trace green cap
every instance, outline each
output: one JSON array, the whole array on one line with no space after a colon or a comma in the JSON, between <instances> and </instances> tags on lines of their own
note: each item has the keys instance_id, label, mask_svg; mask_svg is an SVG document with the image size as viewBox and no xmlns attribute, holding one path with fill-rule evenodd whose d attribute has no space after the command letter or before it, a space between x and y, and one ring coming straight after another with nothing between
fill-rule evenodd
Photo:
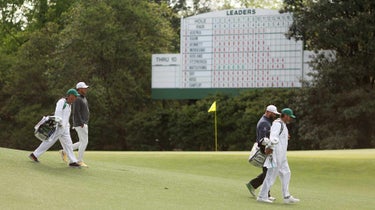
<instances>
[{"instance_id":1,"label":"green cap","mask_svg":"<svg viewBox=\"0 0 375 210\"><path fill-rule=\"evenodd\" d=\"M285 108L281 111L283 115L284 114L290 116L290 117L295 119L296 117L293 113L293 111L289 108Z\"/></svg>"},{"instance_id":2,"label":"green cap","mask_svg":"<svg viewBox=\"0 0 375 210\"><path fill-rule=\"evenodd\" d=\"M73 89L69 89L66 94L67 95L73 95L77 97L81 95L76 91L78 90Z\"/></svg>"}]
</instances>

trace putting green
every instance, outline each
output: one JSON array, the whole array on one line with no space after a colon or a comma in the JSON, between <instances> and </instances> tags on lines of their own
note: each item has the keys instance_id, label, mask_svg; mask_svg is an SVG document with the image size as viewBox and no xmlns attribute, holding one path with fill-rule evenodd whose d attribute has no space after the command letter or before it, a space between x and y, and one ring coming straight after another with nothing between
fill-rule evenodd
<instances>
[{"instance_id":1,"label":"putting green","mask_svg":"<svg viewBox=\"0 0 375 210\"><path fill-rule=\"evenodd\" d=\"M256 202L250 195L245 186L249 180L259 174L260 170L247 163L248 152L87 152L85 158L89 168L77 169L69 168L61 161L57 151L46 152L40 159L41 163L33 163L27 157L30 152L0 148L1 192L0 201L2 209L298 209L373 209L375 205L374 179L375 175L375 150L305 151L294 151L288 152L289 163L292 171L290 190L293 195L301 199L300 203L292 205L286 205L282 203L280 184L278 179L271 190L273 196L277 198L275 204L265 204Z\"/></svg>"}]
</instances>

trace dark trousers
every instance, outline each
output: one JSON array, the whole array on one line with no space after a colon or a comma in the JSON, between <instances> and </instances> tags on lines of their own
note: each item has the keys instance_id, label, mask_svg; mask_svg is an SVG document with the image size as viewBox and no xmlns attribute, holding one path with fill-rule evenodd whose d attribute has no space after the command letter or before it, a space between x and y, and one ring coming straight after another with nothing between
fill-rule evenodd
<instances>
[{"instance_id":1,"label":"dark trousers","mask_svg":"<svg viewBox=\"0 0 375 210\"><path fill-rule=\"evenodd\" d=\"M252 179L249 183L256 189L260 186L261 186L266 176L267 172L267 168L265 167L262 168L262 173L257 176L256 178ZM269 190L268 194L269 198L271 196Z\"/></svg>"},{"instance_id":2,"label":"dark trousers","mask_svg":"<svg viewBox=\"0 0 375 210\"><path fill-rule=\"evenodd\" d=\"M265 168L264 166L263 169L261 170L263 170L261 174L260 174L255 178L250 181L250 184L256 189L260 186L261 186L266 176L267 170L266 166Z\"/></svg>"}]
</instances>

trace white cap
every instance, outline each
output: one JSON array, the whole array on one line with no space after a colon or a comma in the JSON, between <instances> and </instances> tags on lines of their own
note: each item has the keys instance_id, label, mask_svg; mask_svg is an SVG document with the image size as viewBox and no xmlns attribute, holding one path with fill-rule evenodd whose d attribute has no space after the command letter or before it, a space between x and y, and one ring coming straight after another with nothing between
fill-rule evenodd
<instances>
[{"instance_id":1,"label":"white cap","mask_svg":"<svg viewBox=\"0 0 375 210\"><path fill-rule=\"evenodd\" d=\"M79 82L78 84L77 82L76 89L85 88L86 88L90 87L83 82Z\"/></svg>"},{"instance_id":2,"label":"white cap","mask_svg":"<svg viewBox=\"0 0 375 210\"><path fill-rule=\"evenodd\" d=\"M272 113L280 115L281 114L277 111L277 107L273 105L269 105L268 107L267 105L266 111L272 112Z\"/></svg>"}]
</instances>

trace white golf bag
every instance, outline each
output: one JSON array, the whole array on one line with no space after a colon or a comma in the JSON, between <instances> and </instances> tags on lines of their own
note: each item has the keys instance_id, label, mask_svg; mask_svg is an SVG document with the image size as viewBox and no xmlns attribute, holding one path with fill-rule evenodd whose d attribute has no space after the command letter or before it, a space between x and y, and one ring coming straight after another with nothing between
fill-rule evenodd
<instances>
[{"instance_id":1,"label":"white golf bag","mask_svg":"<svg viewBox=\"0 0 375 210\"><path fill-rule=\"evenodd\" d=\"M60 117L56 116L43 116L43 117L34 127L35 131L34 132L35 137L42 141L48 141L50 138L54 133L55 132L58 125L61 124L62 120Z\"/></svg>"},{"instance_id":2,"label":"white golf bag","mask_svg":"<svg viewBox=\"0 0 375 210\"><path fill-rule=\"evenodd\" d=\"M249 163L257 167L263 167L263 165L267 157L268 156L261 152L260 148L258 147L258 143L254 143L254 144L251 151L248 159Z\"/></svg>"}]
</instances>

